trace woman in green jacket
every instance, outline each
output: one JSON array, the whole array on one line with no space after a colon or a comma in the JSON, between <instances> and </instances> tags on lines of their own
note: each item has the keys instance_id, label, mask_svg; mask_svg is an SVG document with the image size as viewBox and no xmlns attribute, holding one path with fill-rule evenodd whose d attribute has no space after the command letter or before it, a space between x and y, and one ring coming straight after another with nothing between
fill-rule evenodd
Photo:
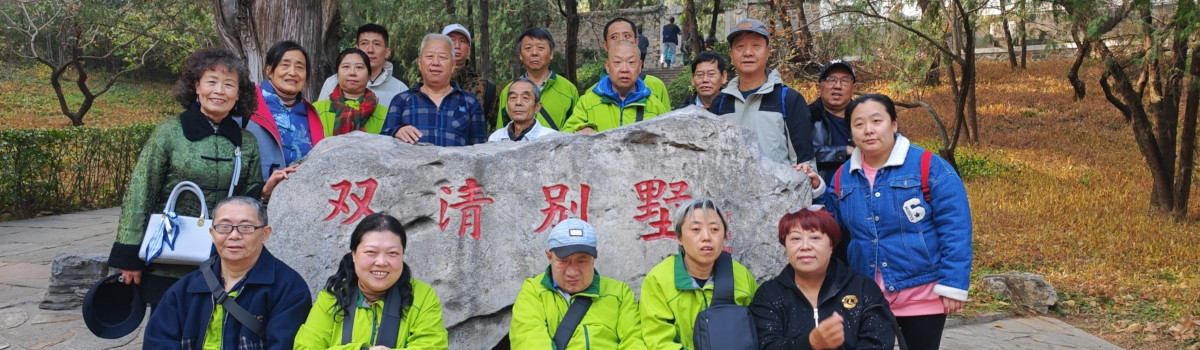
<instances>
[{"instance_id":1,"label":"woman in green jacket","mask_svg":"<svg viewBox=\"0 0 1200 350\"><path fill-rule=\"evenodd\" d=\"M139 258L139 250L150 214L162 212L173 188L182 181L192 181L201 187L208 209L231 193L267 201L274 186L283 177L269 179L264 186L256 139L248 132L241 129L233 117L246 117L255 110L257 101L255 84L250 80L247 65L233 53L224 49L208 48L189 55L174 90L174 98L186 109L179 116L162 121L147 141L132 172L124 199L115 242L109 255L108 266L120 269L122 281L127 284L137 284L144 301L155 307L168 288L181 277L198 268L192 265L146 263ZM190 192L183 192L177 200L176 211L178 215L199 216L201 212L198 198ZM239 167L235 154L240 148L241 157L240 172L234 174ZM236 176L237 182L229 190Z\"/></svg>"},{"instance_id":2,"label":"woman in green jacket","mask_svg":"<svg viewBox=\"0 0 1200 350\"><path fill-rule=\"evenodd\" d=\"M330 277L296 336L294 349L342 349L347 350L370 349L447 349L448 335L443 322L442 309L438 296L428 284L412 278L409 267L403 261L407 238L399 220L381 212L363 218L351 235L350 252L343 257L336 273Z\"/></svg>"},{"instance_id":3,"label":"woman in green jacket","mask_svg":"<svg viewBox=\"0 0 1200 350\"><path fill-rule=\"evenodd\" d=\"M337 64L338 85L326 99L313 103L323 127L326 137L344 134L354 131L363 131L374 134L379 134L387 115L389 101L378 101L375 93L366 87L371 75L370 59L366 53L356 48L347 48L339 54Z\"/></svg>"},{"instance_id":4,"label":"woman in green jacket","mask_svg":"<svg viewBox=\"0 0 1200 350\"><path fill-rule=\"evenodd\" d=\"M679 207L674 218L674 232L680 247L680 253L668 257L649 271L642 284L640 302L641 323L643 339L648 349L664 350L693 349L693 329L696 316L711 304L714 286L713 271L717 259L723 250L727 227L723 213L712 200L697 198L689 201ZM733 280L735 304L744 306L749 305L757 288L756 280L742 264L733 261Z\"/></svg>"}]
</instances>

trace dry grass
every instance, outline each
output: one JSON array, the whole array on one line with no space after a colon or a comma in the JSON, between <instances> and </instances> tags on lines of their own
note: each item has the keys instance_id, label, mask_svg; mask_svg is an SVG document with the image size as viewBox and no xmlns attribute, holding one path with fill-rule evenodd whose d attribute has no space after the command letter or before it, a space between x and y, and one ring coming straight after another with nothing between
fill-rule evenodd
<instances>
[{"instance_id":1,"label":"dry grass","mask_svg":"<svg viewBox=\"0 0 1200 350\"><path fill-rule=\"evenodd\" d=\"M1075 102L1065 76L1069 61L1032 62L1027 72L1010 72L1006 63L980 62L980 84L977 91L982 144L960 146L959 157L982 157L1009 170L966 180L975 226L975 266L977 272L1027 271L1042 274L1060 291L1060 315L1082 316L1081 327L1128 348L1188 348L1199 344L1200 312L1196 290L1200 285L1200 206L1194 189L1189 222L1174 222L1169 216L1149 210L1149 173L1134 142L1132 133L1121 115L1104 98L1096 82L1101 71L1095 62L1090 62L1082 74L1090 90L1084 101ZM934 123L923 110L906 110L900 116L902 133L928 144L937 144ZM947 86L923 93L944 118L950 118L953 103Z\"/></svg>"},{"instance_id":2,"label":"dry grass","mask_svg":"<svg viewBox=\"0 0 1200 350\"><path fill-rule=\"evenodd\" d=\"M0 105L0 111L5 111L0 118L0 129L49 128L70 127L70 121L61 111L57 98L49 84L50 69L41 64L0 62ZM84 123L89 126L104 127L119 126L140 123L153 123L178 114L182 109L171 97L172 83L150 78L140 71L136 71L120 78L108 92L96 99L91 110L84 116ZM83 95L76 90L75 81L63 81L69 108L78 110ZM89 85L94 89L100 89L105 78L104 72L90 72Z\"/></svg>"}]
</instances>

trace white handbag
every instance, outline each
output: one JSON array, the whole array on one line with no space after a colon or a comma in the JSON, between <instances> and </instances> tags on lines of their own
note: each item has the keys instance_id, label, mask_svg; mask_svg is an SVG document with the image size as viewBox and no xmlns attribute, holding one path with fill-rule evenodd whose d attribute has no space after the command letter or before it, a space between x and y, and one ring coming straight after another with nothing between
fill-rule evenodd
<instances>
[{"instance_id":1,"label":"white handbag","mask_svg":"<svg viewBox=\"0 0 1200 350\"><path fill-rule=\"evenodd\" d=\"M209 229L212 224L212 218L208 215L207 204L202 189L191 181L182 181L173 188L162 214L152 214L149 218L140 248L138 256L148 266L153 262L162 264L199 265L210 257L213 244ZM182 216L175 214L176 199L184 191L193 192L198 197L201 210L200 217ZM237 184L241 168L241 156L240 147L234 150L236 162L228 196L232 196L234 188Z\"/></svg>"}]
</instances>

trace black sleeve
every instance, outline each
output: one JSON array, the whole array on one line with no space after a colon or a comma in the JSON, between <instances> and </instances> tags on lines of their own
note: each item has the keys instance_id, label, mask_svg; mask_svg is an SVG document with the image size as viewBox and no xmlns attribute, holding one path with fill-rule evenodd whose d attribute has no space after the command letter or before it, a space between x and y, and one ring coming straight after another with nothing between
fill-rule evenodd
<instances>
[{"instance_id":1,"label":"black sleeve","mask_svg":"<svg viewBox=\"0 0 1200 350\"><path fill-rule=\"evenodd\" d=\"M788 322L785 315L789 313L784 303L781 303L776 299L790 297L784 293L778 293L778 285L771 281L766 281L756 293L749 307L754 319L761 349L775 350L780 349L812 349L808 341L808 332L789 334L792 330L787 328Z\"/></svg>"},{"instance_id":2,"label":"black sleeve","mask_svg":"<svg viewBox=\"0 0 1200 350\"><path fill-rule=\"evenodd\" d=\"M788 129L790 139L796 152L797 159L797 163L803 163L814 159L814 154L812 142L812 118L807 104L803 96L798 92L793 89L789 89L784 101L788 115L785 118Z\"/></svg>"}]
</instances>

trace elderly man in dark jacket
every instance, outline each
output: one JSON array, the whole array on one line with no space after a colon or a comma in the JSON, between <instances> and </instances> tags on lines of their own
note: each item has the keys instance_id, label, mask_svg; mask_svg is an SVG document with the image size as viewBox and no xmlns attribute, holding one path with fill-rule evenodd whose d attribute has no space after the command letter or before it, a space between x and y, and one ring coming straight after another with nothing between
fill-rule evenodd
<instances>
[{"instance_id":1,"label":"elderly man in dark jacket","mask_svg":"<svg viewBox=\"0 0 1200 350\"><path fill-rule=\"evenodd\" d=\"M217 254L201 265L200 270L188 274L171 287L151 316L145 331L144 348L151 349L292 349L295 334L306 318L311 306L311 298L306 283L296 271L274 257L263 245L271 233L265 209L257 200L246 197L229 197L216 204L213 224L210 230Z\"/></svg>"}]
</instances>

